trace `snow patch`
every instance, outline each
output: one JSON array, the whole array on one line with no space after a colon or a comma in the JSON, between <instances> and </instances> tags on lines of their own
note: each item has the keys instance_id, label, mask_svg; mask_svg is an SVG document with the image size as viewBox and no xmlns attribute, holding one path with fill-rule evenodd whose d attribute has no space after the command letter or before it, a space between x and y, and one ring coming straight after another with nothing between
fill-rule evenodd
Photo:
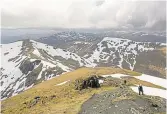
<instances>
[{"instance_id":1,"label":"snow patch","mask_svg":"<svg viewBox=\"0 0 167 114\"><path fill-rule=\"evenodd\" d=\"M140 75L142 76L134 76L135 78L145 81L152 83L156 85L163 86L161 87L167 88L167 79L164 79L153 76L144 74Z\"/></svg>"},{"instance_id":2,"label":"snow patch","mask_svg":"<svg viewBox=\"0 0 167 114\"><path fill-rule=\"evenodd\" d=\"M156 85L163 86L161 87L167 88L167 79L164 79L153 76L148 75L144 74L140 75L142 76L132 76L135 78L145 81L152 83ZM166 90L155 88L143 86L144 94L148 95L159 96L163 98L166 98L167 100L167 90ZM138 92L138 87L131 87L133 91Z\"/></svg>"},{"instance_id":3,"label":"snow patch","mask_svg":"<svg viewBox=\"0 0 167 114\"><path fill-rule=\"evenodd\" d=\"M105 81L100 79L98 80L100 84L101 84Z\"/></svg>"},{"instance_id":4,"label":"snow patch","mask_svg":"<svg viewBox=\"0 0 167 114\"><path fill-rule=\"evenodd\" d=\"M145 86L143 86L143 90L145 95L158 96L162 97L163 98L167 99L167 91L165 90L160 89L156 88L149 87ZM137 94L138 92L138 87L136 87L132 86L132 88L131 86L132 90L136 92Z\"/></svg>"},{"instance_id":5,"label":"snow patch","mask_svg":"<svg viewBox=\"0 0 167 114\"><path fill-rule=\"evenodd\" d=\"M104 77L112 77L117 78L126 77L130 75L121 74L117 73L117 74L104 75L101 76Z\"/></svg>"},{"instance_id":6,"label":"snow patch","mask_svg":"<svg viewBox=\"0 0 167 114\"><path fill-rule=\"evenodd\" d=\"M68 81L65 81L56 85L57 86L63 85L70 81L71 80L66 80Z\"/></svg>"}]
</instances>

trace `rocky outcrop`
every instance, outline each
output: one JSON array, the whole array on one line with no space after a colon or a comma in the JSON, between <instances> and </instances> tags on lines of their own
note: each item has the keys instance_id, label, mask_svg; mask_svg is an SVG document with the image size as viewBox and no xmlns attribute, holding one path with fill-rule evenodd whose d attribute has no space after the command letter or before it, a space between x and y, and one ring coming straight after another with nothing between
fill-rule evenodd
<instances>
[{"instance_id":1,"label":"rocky outcrop","mask_svg":"<svg viewBox=\"0 0 167 114\"><path fill-rule=\"evenodd\" d=\"M75 88L76 90L80 90L85 89L90 87L91 88L99 88L100 86L98 78L98 76L94 75L95 76L91 76L85 79L79 79L75 81Z\"/></svg>"},{"instance_id":2,"label":"rocky outcrop","mask_svg":"<svg viewBox=\"0 0 167 114\"><path fill-rule=\"evenodd\" d=\"M25 86L27 87L31 86L31 85L36 83L37 79L38 76L42 69L43 64L40 64L38 67L28 74L25 82Z\"/></svg>"},{"instance_id":3,"label":"rocky outcrop","mask_svg":"<svg viewBox=\"0 0 167 114\"><path fill-rule=\"evenodd\" d=\"M31 100L23 103L24 107L22 108L32 108L34 106L38 104L42 104L43 105L47 102L52 100L56 98L56 95L52 95L50 96L39 96L33 97L35 98Z\"/></svg>"},{"instance_id":4,"label":"rocky outcrop","mask_svg":"<svg viewBox=\"0 0 167 114\"><path fill-rule=\"evenodd\" d=\"M35 66L36 65L40 65L38 64L42 61L40 60L36 60L32 62L28 61L30 60L25 60L20 66L19 68L23 74L28 74L28 72L33 70Z\"/></svg>"},{"instance_id":5,"label":"rocky outcrop","mask_svg":"<svg viewBox=\"0 0 167 114\"><path fill-rule=\"evenodd\" d=\"M108 77L104 79L104 81L103 85L105 85L115 87L121 87L122 86L124 82L120 79L111 77Z\"/></svg>"}]
</instances>

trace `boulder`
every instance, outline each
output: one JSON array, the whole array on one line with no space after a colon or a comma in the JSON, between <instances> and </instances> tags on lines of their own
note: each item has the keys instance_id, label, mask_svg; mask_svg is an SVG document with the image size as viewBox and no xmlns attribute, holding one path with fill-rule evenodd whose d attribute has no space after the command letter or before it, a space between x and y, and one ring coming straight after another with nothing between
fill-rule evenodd
<instances>
[{"instance_id":1,"label":"boulder","mask_svg":"<svg viewBox=\"0 0 167 114\"><path fill-rule=\"evenodd\" d=\"M99 88L100 86L98 78L98 76L94 75L92 76L91 76L85 79L79 79L75 81L75 88L76 90L80 90L88 88L88 87L93 88Z\"/></svg>"}]
</instances>

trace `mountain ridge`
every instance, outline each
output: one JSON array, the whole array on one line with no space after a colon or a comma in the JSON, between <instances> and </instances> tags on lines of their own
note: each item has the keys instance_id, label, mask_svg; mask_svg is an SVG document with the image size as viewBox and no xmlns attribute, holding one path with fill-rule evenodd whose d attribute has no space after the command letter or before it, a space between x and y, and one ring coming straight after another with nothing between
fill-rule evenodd
<instances>
[{"instance_id":1,"label":"mountain ridge","mask_svg":"<svg viewBox=\"0 0 167 114\"><path fill-rule=\"evenodd\" d=\"M135 62L136 58L134 58L132 62L128 59L127 65L124 60L124 55L128 54L129 58L134 57L140 56L140 53L151 52L164 46L164 44L159 43L143 42L145 43L140 42L136 42L131 40L116 38L104 37L99 43L95 44L95 48L91 49L87 56L81 56L73 52L57 47L50 46L33 40L25 40L12 43L8 44L1 44L1 54L3 61L2 60L1 73L2 99L18 94L23 91L45 80L51 79L52 77L57 76L63 73L68 72L83 66L88 67L110 66L111 67L125 68L127 69L134 70ZM115 57L113 61L111 61L111 57ZM164 68L164 65L161 65L160 68ZM80 45L80 41L75 45ZM107 60L104 59L104 56L106 56ZM130 66L132 63L134 66ZM139 49L143 49L142 51Z\"/></svg>"}]
</instances>

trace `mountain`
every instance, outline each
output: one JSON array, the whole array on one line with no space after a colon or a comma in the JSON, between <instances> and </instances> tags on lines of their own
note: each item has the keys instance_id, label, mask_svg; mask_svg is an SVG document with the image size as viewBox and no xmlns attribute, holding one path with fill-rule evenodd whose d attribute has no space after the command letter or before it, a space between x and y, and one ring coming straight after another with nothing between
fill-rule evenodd
<instances>
[{"instance_id":1,"label":"mountain","mask_svg":"<svg viewBox=\"0 0 167 114\"><path fill-rule=\"evenodd\" d=\"M157 42L166 43L166 31L144 31L126 30L102 30L98 31L98 30L92 32L90 31L84 31L86 32L76 30L70 31L71 30L61 31L50 36L44 37L40 37L42 38L37 39L37 41L51 45L57 46L56 45L68 42L77 41L77 40L81 41L90 42L98 40L102 40L105 37L113 37L127 39L139 42Z\"/></svg>"},{"instance_id":2,"label":"mountain","mask_svg":"<svg viewBox=\"0 0 167 114\"><path fill-rule=\"evenodd\" d=\"M127 39L108 37L101 38L101 36L97 37L92 36L92 34L83 34L75 33L71 32L70 34L62 35L62 33L57 34L60 36L56 39L50 39L57 41L56 45L52 46L32 40L23 40L16 42L8 44L1 44L1 55L2 59L1 70L1 86L2 88L1 93L2 99L12 96L16 95L37 84L46 80L50 79L63 73L72 71L75 69L82 67L96 67L107 66L112 67L123 68L140 72L149 74L153 74L156 76L161 77L165 76L165 55L162 50L165 46L165 44L156 42L157 43L147 42L140 42L134 41ZM46 38L45 41L51 41Z\"/></svg>"},{"instance_id":3,"label":"mountain","mask_svg":"<svg viewBox=\"0 0 167 114\"><path fill-rule=\"evenodd\" d=\"M90 33L86 32L67 31L58 33L52 36L38 39L39 42L47 43L48 45L52 45L58 48L64 49L77 54L85 58L94 63L98 66L116 66L141 72L157 76L165 76L165 63L166 53L161 52L161 49L165 48L166 44L164 43L159 43L161 42L165 42L165 32L154 32L132 31L115 31L109 30L107 31ZM141 62L136 62L139 61Z\"/></svg>"},{"instance_id":4,"label":"mountain","mask_svg":"<svg viewBox=\"0 0 167 114\"><path fill-rule=\"evenodd\" d=\"M157 49L162 49L160 48L165 47L165 45L160 43L142 42L136 42L131 40L125 39L115 38L105 37L102 41L98 43L96 48L91 54L87 54L83 57L85 57L89 60L94 62L95 63L99 66L116 66L120 68L123 68L141 72L153 75L160 76L165 76L165 54L164 54L159 50ZM158 67L159 68L164 70L161 72L158 71ZM154 70L150 67L157 67L157 71L156 68ZM145 70L142 68L145 67Z\"/></svg>"},{"instance_id":5,"label":"mountain","mask_svg":"<svg viewBox=\"0 0 167 114\"><path fill-rule=\"evenodd\" d=\"M74 53L61 49L57 48L56 50L54 47L31 40L23 40L25 41L20 41L8 44L2 44L1 47L1 55L3 62L2 60L1 73L1 85L2 89L1 93L3 99L9 96L15 95L23 91L32 86L45 80L47 80L53 77L53 76L57 76L65 72L67 72L77 68L81 66L93 66L94 64L83 58Z\"/></svg>"}]
</instances>

